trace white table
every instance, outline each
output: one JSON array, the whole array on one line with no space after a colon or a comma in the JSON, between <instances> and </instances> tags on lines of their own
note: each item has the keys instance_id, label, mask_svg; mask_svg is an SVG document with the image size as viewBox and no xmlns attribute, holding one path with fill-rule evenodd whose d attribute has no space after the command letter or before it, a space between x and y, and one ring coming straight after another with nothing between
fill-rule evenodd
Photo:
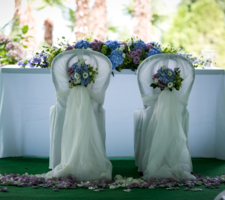
<instances>
[{"instance_id":1,"label":"white table","mask_svg":"<svg viewBox=\"0 0 225 200\"><path fill-rule=\"evenodd\" d=\"M51 78L49 69L29 69L31 68L22 69L15 66L8 66L1 69L0 102L0 157L19 156L34 156L47 157L49 154L49 110L51 106L55 104L55 93ZM225 81L224 70L219 68L214 68L210 69L196 69L196 79L190 97L188 108L190 113L189 138L190 148L192 157L214 157L225 160ZM118 156L121 157L134 156L133 143L133 114L134 110L142 108L142 104L136 80L136 75L129 70L125 70L121 73L117 73L112 77L106 96L104 107L106 111L106 129L107 135L106 144L107 156L112 157Z\"/></svg>"}]
</instances>

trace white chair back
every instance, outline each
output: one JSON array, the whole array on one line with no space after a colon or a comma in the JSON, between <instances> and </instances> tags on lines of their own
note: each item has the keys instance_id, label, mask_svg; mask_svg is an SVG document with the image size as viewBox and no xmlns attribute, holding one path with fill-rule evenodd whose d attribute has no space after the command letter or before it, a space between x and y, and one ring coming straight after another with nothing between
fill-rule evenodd
<instances>
[{"instance_id":1,"label":"white chair back","mask_svg":"<svg viewBox=\"0 0 225 200\"><path fill-rule=\"evenodd\" d=\"M69 82L70 78L67 72L68 67L71 67L73 63L77 62L79 58L83 57L86 61L84 61L88 64L89 64L95 68L98 68L98 75L96 76L95 83L89 84L88 86L91 97L92 98L97 102L101 104L103 104L104 100L104 94L109 84L111 72L112 70L112 65L110 61L107 57L100 53L94 51L86 50L71 50L62 53L57 56L53 61L51 69L52 79L55 87L56 93L56 97L58 98L66 95L69 88Z\"/></svg>"},{"instance_id":2,"label":"white chair back","mask_svg":"<svg viewBox=\"0 0 225 200\"><path fill-rule=\"evenodd\" d=\"M177 94L182 104L187 105L187 104L189 97L193 84L195 77L195 70L191 62L189 61L185 58L179 55L171 54L157 54L159 55L152 56L144 60L139 67L137 72L137 76L138 84L144 106L147 107L154 104L154 103L157 99L159 94L161 92L159 88L155 89L149 86L153 83L152 77L156 72L157 74L157 70L162 66L167 65L165 66L172 69L176 68L180 68L181 70L181 77L185 80L182 82L182 86L179 91L176 91Z\"/></svg>"}]
</instances>

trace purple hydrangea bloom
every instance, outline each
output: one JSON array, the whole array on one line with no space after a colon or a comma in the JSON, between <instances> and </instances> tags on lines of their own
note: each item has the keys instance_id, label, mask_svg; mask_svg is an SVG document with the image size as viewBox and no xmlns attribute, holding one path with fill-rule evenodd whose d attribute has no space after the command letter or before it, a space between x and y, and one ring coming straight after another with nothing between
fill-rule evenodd
<instances>
[{"instance_id":1,"label":"purple hydrangea bloom","mask_svg":"<svg viewBox=\"0 0 225 200\"><path fill-rule=\"evenodd\" d=\"M139 64L140 58L141 57L135 56L133 59L133 63L135 64Z\"/></svg>"}]
</instances>

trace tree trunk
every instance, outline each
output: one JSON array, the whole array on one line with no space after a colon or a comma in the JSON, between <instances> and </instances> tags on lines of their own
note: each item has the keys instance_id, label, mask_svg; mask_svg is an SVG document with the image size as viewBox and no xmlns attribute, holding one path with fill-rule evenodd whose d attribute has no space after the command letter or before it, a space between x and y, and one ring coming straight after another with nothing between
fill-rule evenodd
<instances>
[{"instance_id":1,"label":"tree trunk","mask_svg":"<svg viewBox=\"0 0 225 200\"><path fill-rule=\"evenodd\" d=\"M35 49L37 48L37 39L36 41L37 35L37 26L34 18L32 14L32 9L28 4L28 6L24 14L21 15L20 20L20 27L25 26L23 25L27 25L29 26L29 30L26 35L27 36L31 36L34 38L29 38L29 41L28 42L24 42L24 45L28 46L28 48Z\"/></svg>"},{"instance_id":2,"label":"tree trunk","mask_svg":"<svg viewBox=\"0 0 225 200\"><path fill-rule=\"evenodd\" d=\"M99 39L97 40L105 41L106 40L107 32L107 15L106 4L106 0L95 0L95 1L92 12L92 16L91 31L92 31L94 35L94 39Z\"/></svg>"},{"instance_id":3,"label":"tree trunk","mask_svg":"<svg viewBox=\"0 0 225 200\"><path fill-rule=\"evenodd\" d=\"M89 0L75 0L75 1L77 5L77 9L75 14L75 18L76 20L74 26L74 31L76 35L76 39L80 38L79 37L79 36L83 36L87 34L89 30Z\"/></svg>"},{"instance_id":4,"label":"tree trunk","mask_svg":"<svg viewBox=\"0 0 225 200\"><path fill-rule=\"evenodd\" d=\"M133 21L134 23L134 34L140 39L141 39L146 42L149 42L151 38L151 24L150 19L151 21L150 4L150 0L135 0L134 7L134 17Z\"/></svg>"},{"instance_id":5,"label":"tree trunk","mask_svg":"<svg viewBox=\"0 0 225 200\"><path fill-rule=\"evenodd\" d=\"M47 18L44 22L45 29L45 33L44 37L46 42L51 46L52 46L53 40L53 21L50 20L50 18Z\"/></svg>"},{"instance_id":6,"label":"tree trunk","mask_svg":"<svg viewBox=\"0 0 225 200\"><path fill-rule=\"evenodd\" d=\"M21 8L21 4L22 0L15 0L14 12L13 21L12 28L12 32L14 32L18 31L18 28L20 24Z\"/></svg>"}]
</instances>

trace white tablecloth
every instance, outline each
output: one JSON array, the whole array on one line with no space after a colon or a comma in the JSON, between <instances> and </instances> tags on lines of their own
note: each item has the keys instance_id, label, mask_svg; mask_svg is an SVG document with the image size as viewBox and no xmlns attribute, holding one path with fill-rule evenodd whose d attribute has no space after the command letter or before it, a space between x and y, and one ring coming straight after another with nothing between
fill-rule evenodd
<instances>
[{"instance_id":1,"label":"white tablecloth","mask_svg":"<svg viewBox=\"0 0 225 200\"><path fill-rule=\"evenodd\" d=\"M34 156L47 157L49 154L49 110L51 106L55 104L55 93L49 69L22 69L15 66L9 66L1 68L0 101L0 157L19 156ZM190 113L189 134L189 140L191 153L192 157L214 157L225 160L225 84L224 69L213 68L211 69L196 69L196 79L190 97L188 108ZM125 70L121 73L116 73L115 77L111 77L111 81L107 92L104 107L106 111L106 131L107 135L106 144L107 155L110 157L119 156L134 156L133 141L133 114L136 109L142 108L142 105L135 74L129 70Z\"/></svg>"}]
</instances>

